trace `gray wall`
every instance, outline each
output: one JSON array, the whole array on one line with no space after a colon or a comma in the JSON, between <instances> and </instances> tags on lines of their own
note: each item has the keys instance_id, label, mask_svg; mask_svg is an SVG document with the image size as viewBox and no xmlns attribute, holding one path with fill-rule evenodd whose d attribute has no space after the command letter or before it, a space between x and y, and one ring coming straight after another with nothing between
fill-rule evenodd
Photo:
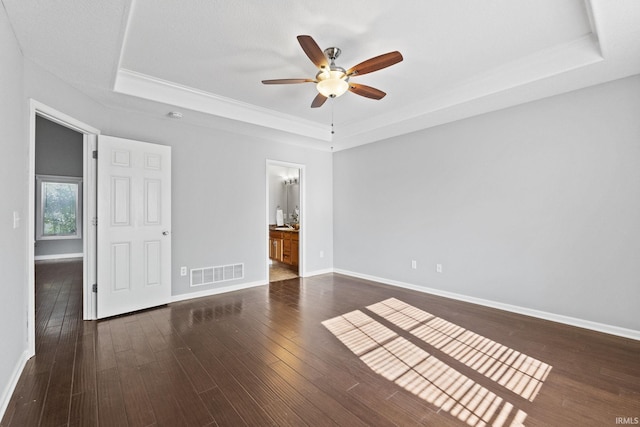
<instances>
[{"instance_id":1,"label":"gray wall","mask_svg":"<svg viewBox=\"0 0 640 427\"><path fill-rule=\"evenodd\" d=\"M172 146L172 277L173 295L209 290L208 285L190 289L188 278L179 276L180 266L195 268L245 262L245 279L224 284L266 282L267 234L265 229L266 195L266 159L307 165L307 228L303 234L306 266L304 270L310 273L330 270L333 264L332 183L332 153L308 149L233 132L233 120L215 125L228 130L188 123L188 117L180 121L168 118L164 110L155 115L105 108L25 58L25 95L41 102L100 130L103 134Z\"/></svg>"},{"instance_id":2,"label":"gray wall","mask_svg":"<svg viewBox=\"0 0 640 427\"><path fill-rule=\"evenodd\" d=\"M27 197L28 191L27 156L28 145L26 141L27 108L23 95L23 67L21 53L7 19L4 9L0 7L0 56L2 63L0 67L0 145L2 152L0 159L0 223L0 337L2 349L0 353L0 406L6 401L13 376L21 374L18 370L26 349L27 333L26 327L27 289L27 271L26 258L27 226L26 219L28 207ZM19 228L13 229L13 211L18 212L22 218Z\"/></svg>"},{"instance_id":3,"label":"gray wall","mask_svg":"<svg viewBox=\"0 0 640 427\"><path fill-rule=\"evenodd\" d=\"M35 163L36 175L51 175L83 178L83 135L77 132L39 116L36 119L36 140ZM60 240L40 240L35 243L35 257L53 255L76 254L83 252L83 239L64 239Z\"/></svg>"},{"instance_id":4,"label":"gray wall","mask_svg":"<svg viewBox=\"0 0 640 427\"><path fill-rule=\"evenodd\" d=\"M334 158L335 268L390 280L640 331L638 311L640 287L640 75L624 79L337 153ZM443 273L436 273L436 263L443 264ZM418 269L411 269L411 260L416 260Z\"/></svg>"},{"instance_id":5,"label":"gray wall","mask_svg":"<svg viewBox=\"0 0 640 427\"><path fill-rule=\"evenodd\" d=\"M188 277L179 277L179 267L197 268L245 262L245 283L266 282L267 236L265 224L267 176L266 159L306 165L306 228L303 232L305 265L305 272L323 271L332 268L333 231L331 218L332 206L332 154L231 133L227 131L177 123L165 117L151 117L137 113L110 111L111 123L102 129L103 133L119 137L141 140L172 146L172 199L173 295L204 290L208 287L189 288ZM320 258L321 250L326 256Z\"/></svg>"},{"instance_id":6,"label":"gray wall","mask_svg":"<svg viewBox=\"0 0 640 427\"><path fill-rule=\"evenodd\" d=\"M332 179L332 157L330 153L311 150L233 132L234 122L210 119L225 130L187 124L166 118L163 113L153 116L127 111L114 111L99 104L22 56L4 12L0 7L0 110L2 121L0 128L0 142L3 154L0 158L0 196L5 203L0 204L0 267L2 284L0 288L0 337L2 344L0 359L0 404L5 402L13 378L20 374L19 369L27 350L27 242L33 239L27 235L28 195L28 161L29 97L100 130L105 134L169 145L173 146L173 295L206 290L206 286L190 289L186 278L179 277L179 266L198 267L245 261L245 279L237 283L266 282L267 243L265 226L266 194L266 159L307 165L307 229L303 235L307 272L327 271L333 266ZM22 218L21 226L14 230L12 226L13 211L19 212Z\"/></svg>"}]
</instances>

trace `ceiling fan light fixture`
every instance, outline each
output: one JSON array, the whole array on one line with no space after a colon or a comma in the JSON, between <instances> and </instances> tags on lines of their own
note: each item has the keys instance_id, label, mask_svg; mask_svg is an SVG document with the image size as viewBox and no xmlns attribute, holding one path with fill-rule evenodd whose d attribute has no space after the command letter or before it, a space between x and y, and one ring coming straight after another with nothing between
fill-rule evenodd
<instances>
[{"instance_id":1,"label":"ceiling fan light fixture","mask_svg":"<svg viewBox=\"0 0 640 427\"><path fill-rule=\"evenodd\" d=\"M373 72L393 65L403 60L401 53L397 51L390 52L366 60L347 70L335 65L335 60L341 55L341 50L336 47L330 47L322 51L310 35L298 35L297 39L306 55L319 70L314 79L304 78L298 78L261 80L264 85L280 84L315 83L318 92L311 104L311 108L317 108L322 106L328 98L336 98L349 91L357 95L372 99L379 100L386 96L385 92L375 88L361 84L349 83L349 78Z\"/></svg>"},{"instance_id":2,"label":"ceiling fan light fixture","mask_svg":"<svg viewBox=\"0 0 640 427\"><path fill-rule=\"evenodd\" d=\"M324 96L328 98L335 98L341 96L349 89L348 78L345 70L339 67L332 67L331 70L323 70L318 73L316 77L318 81L317 86L317 90Z\"/></svg>"}]
</instances>

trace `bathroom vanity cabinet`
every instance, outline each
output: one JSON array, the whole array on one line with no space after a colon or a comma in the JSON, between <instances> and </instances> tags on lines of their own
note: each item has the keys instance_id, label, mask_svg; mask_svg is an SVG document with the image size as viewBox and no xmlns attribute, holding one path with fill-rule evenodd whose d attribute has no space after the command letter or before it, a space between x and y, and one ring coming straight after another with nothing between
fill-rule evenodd
<instances>
[{"instance_id":1,"label":"bathroom vanity cabinet","mask_svg":"<svg viewBox=\"0 0 640 427\"><path fill-rule=\"evenodd\" d=\"M270 230L269 235L269 258L293 266L297 266L299 262L299 234L298 230L291 229L293 230Z\"/></svg>"}]
</instances>

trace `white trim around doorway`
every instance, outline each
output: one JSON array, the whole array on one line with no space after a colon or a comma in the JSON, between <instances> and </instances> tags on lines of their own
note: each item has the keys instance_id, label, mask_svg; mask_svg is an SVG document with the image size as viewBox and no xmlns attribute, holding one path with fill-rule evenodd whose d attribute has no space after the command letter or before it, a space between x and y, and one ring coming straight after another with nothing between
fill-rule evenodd
<instances>
[{"instance_id":1,"label":"white trim around doorway","mask_svg":"<svg viewBox=\"0 0 640 427\"><path fill-rule=\"evenodd\" d=\"M92 231L85 233L83 252L83 320L92 320L96 318L96 308L95 294L90 290L96 278L96 235L95 230L96 202L96 172L95 161L92 161L92 152L96 149L99 130L53 108L30 98L29 107L29 187L27 232L28 298L28 320L27 333L28 343L27 347L28 357L35 355L35 252L34 248L35 236L35 153L36 131L36 116L40 116L83 134L83 172L85 185L83 185L83 229Z\"/></svg>"},{"instance_id":2,"label":"white trim around doorway","mask_svg":"<svg viewBox=\"0 0 640 427\"><path fill-rule=\"evenodd\" d=\"M265 243L264 247L266 251L265 262L265 274L266 282L269 283L269 257L268 253L269 231L269 166L276 166L299 169L300 174L299 178L300 194L300 216L299 221L300 225L299 238L299 258L298 273L300 277L307 277L306 266L306 173L306 166L302 164L267 159L265 170L265 189L266 193L265 198Z\"/></svg>"}]
</instances>

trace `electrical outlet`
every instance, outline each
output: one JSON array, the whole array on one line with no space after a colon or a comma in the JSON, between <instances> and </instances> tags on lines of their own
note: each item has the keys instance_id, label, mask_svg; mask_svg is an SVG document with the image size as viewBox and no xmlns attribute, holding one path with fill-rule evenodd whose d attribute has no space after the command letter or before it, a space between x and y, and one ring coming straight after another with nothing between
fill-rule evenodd
<instances>
[{"instance_id":1,"label":"electrical outlet","mask_svg":"<svg viewBox=\"0 0 640 427\"><path fill-rule=\"evenodd\" d=\"M411 268L413 269L417 269L417 262L416 260L412 260L411 263Z\"/></svg>"},{"instance_id":2,"label":"electrical outlet","mask_svg":"<svg viewBox=\"0 0 640 427\"><path fill-rule=\"evenodd\" d=\"M443 269L442 264L436 264L436 272L438 273L442 273Z\"/></svg>"},{"instance_id":3,"label":"electrical outlet","mask_svg":"<svg viewBox=\"0 0 640 427\"><path fill-rule=\"evenodd\" d=\"M180 268L180 275L182 276L186 276L187 274L187 268L188 267L184 266Z\"/></svg>"}]
</instances>

